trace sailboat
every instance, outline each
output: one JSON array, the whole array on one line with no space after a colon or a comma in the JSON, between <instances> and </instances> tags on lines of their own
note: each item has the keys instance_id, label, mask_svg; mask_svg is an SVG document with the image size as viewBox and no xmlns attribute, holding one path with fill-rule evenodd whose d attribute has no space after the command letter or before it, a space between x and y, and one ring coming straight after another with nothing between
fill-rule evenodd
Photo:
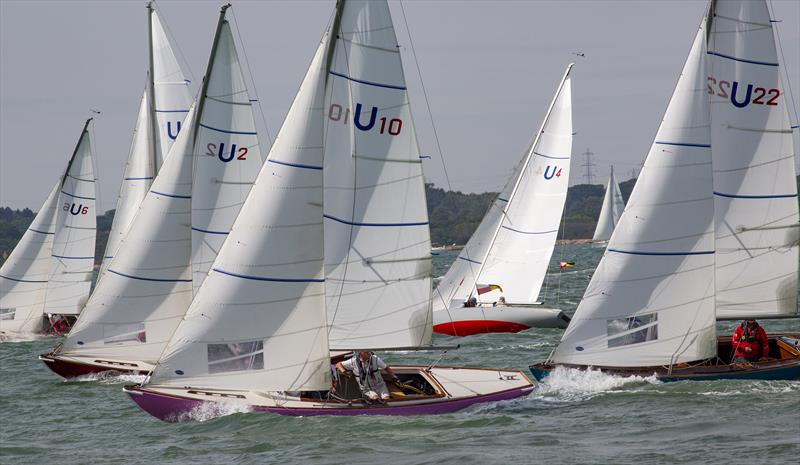
<instances>
[{"instance_id":1,"label":"sailboat","mask_svg":"<svg viewBox=\"0 0 800 465\"><path fill-rule=\"evenodd\" d=\"M189 90L189 82L185 77L177 60L159 16L151 3L147 3L148 29L148 65L146 86L141 99L132 142L118 198L117 204L100 271L100 278L105 274L112 259L129 229L138 210L167 154L176 139L193 100Z\"/></svg>"},{"instance_id":2,"label":"sailboat","mask_svg":"<svg viewBox=\"0 0 800 465\"><path fill-rule=\"evenodd\" d=\"M96 233L95 178L89 130L90 118L86 122L64 173L56 183L28 229L0 269L0 340L43 332L51 328L51 323L59 319L74 320L80 312L90 292L92 278Z\"/></svg>"},{"instance_id":3,"label":"sailboat","mask_svg":"<svg viewBox=\"0 0 800 465\"><path fill-rule=\"evenodd\" d=\"M151 371L192 300L193 294L207 274L213 258L231 227L263 163L252 106L230 25L225 18L226 6L220 13L205 79L196 104L191 109L178 136L103 277L99 281L80 318L62 345L40 358L52 371L66 378L105 371L145 374Z\"/></svg>"},{"instance_id":4,"label":"sailboat","mask_svg":"<svg viewBox=\"0 0 800 465\"><path fill-rule=\"evenodd\" d=\"M519 371L428 366L392 366L402 383L389 383L392 397L384 403L366 403L351 382L331 390L331 362L352 350L410 350L431 347L431 268L430 241L422 169L397 40L386 1L339 0L331 26L321 42L266 163L209 274L148 380L123 388L142 409L163 420L174 421L190 417L193 409L222 404L286 415L413 415L449 412L482 402L514 398L530 393L534 385Z\"/></svg>"},{"instance_id":5,"label":"sailboat","mask_svg":"<svg viewBox=\"0 0 800 465\"><path fill-rule=\"evenodd\" d=\"M615 227L618 223L625 206L618 183L615 177L613 165L612 164L610 175L596 229L592 239L593 242L603 242L609 240Z\"/></svg>"},{"instance_id":6,"label":"sailboat","mask_svg":"<svg viewBox=\"0 0 800 465\"><path fill-rule=\"evenodd\" d=\"M516 332L534 327L566 328L569 318L559 309L545 307L539 299L555 244L564 207L568 186L572 139L571 72L573 64L569 64L564 74L542 123L519 165L501 193L496 198L476 230L435 290L433 332L457 336L496 332Z\"/></svg>"},{"instance_id":7,"label":"sailboat","mask_svg":"<svg viewBox=\"0 0 800 465\"><path fill-rule=\"evenodd\" d=\"M655 376L663 380L756 379L790 379L800 377L800 340L794 335L770 335L768 358L745 364L731 363L735 344L730 337L716 337L715 325L717 317L755 318L797 316L799 220L790 123L780 80L774 35L767 5L764 1L714 0L710 4L643 169L620 222L572 320L549 361L531 366L534 376L540 379L558 365L585 369L592 366L613 374Z\"/></svg>"}]
</instances>

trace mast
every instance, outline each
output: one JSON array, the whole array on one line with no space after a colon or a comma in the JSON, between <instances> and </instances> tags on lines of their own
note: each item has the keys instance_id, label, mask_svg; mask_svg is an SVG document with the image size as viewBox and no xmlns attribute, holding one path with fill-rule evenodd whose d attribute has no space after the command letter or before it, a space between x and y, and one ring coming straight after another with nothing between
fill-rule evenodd
<instances>
[{"instance_id":1,"label":"mast","mask_svg":"<svg viewBox=\"0 0 800 465\"><path fill-rule=\"evenodd\" d=\"M499 221L487 248L479 269L475 276L475 280L467 300L471 298L477 288L477 284L490 252L496 240L507 214L509 208L513 201L515 195L531 159L535 148L546 126L556 102L570 73L574 63L570 63L567 68L558 87L540 127L531 145L529 146L525 160L507 202L505 206L501 211L501 217Z\"/></svg>"},{"instance_id":2,"label":"mast","mask_svg":"<svg viewBox=\"0 0 800 465\"><path fill-rule=\"evenodd\" d=\"M72 165L83 140L83 138L86 133L88 129L88 126L93 119L94 118L89 117L86 121L83 128L72 154L66 167L64 174L61 179L61 187L64 183Z\"/></svg>"},{"instance_id":3,"label":"mast","mask_svg":"<svg viewBox=\"0 0 800 465\"><path fill-rule=\"evenodd\" d=\"M158 125L156 116L155 95L154 68L153 37L153 18L154 11L152 2L148 2L146 8L148 12L148 77L147 84L148 104L151 135L150 140L151 161L153 166L153 176L157 175L159 169L156 140L158 136Z\"/></svg>"},{"instance_id":4,"label":"mast","mask_svg":"<svg viewBox=\"0 0 800 465\"><path fill-rule=\"evenodd\" d=\"M198 98L197 106L193 128L194 137L193 141L193 145L197 138L198 130L200 124L203 108L205 103L208 86L220 38L222 27L225 21L226 10L232 6L229 2L221 7L218 21L213 41L210 55L200 94Z\"/></svg>"}]
</instances>

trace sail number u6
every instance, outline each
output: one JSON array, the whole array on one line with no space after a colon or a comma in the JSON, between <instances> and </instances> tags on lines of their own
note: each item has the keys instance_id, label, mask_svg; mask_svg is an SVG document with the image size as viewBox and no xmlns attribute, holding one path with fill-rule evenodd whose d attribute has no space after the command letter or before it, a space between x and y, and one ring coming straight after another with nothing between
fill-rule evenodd
<instances>
[{"instance_id":1,"label":"sail number u6","mask_svg":"<svg viewBox=\"0 0 800 465\"><path fill-rule=\"evenodd\" d=\"M775 88L767 89L750 84L745 85L741 84L737 81L719 80L713 77L709 76L707 80L708 95L715 95L722 98L730 98L731 103L738 108L743 108L751 104L777 106L780 94L780 90Z\"/></svg>"},{"instance_id":2,"label":"sail number u6","mask_svg":"<svg viewBox=\"0 0 800 465\"><path fill-rule=\"evenodd\" d=\"M392 118L390 119L385 117L377 118L378 108L373 105L368 118L362 118L363 108L362 103L357 103L353 115L353 122L355 127L362 131L370 131L377 130L379 134L388 134L395 137L401 133L403 124L402 120L398 118ZM338 104L331 104L328 113L328 118L332 121L347 124L350 117L350 109Z\"/></svg>"}]
</instances>

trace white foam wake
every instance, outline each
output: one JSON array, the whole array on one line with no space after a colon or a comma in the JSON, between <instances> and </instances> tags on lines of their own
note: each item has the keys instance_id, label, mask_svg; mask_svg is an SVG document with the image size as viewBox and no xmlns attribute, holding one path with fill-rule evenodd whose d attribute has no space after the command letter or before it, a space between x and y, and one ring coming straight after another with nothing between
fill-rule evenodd
<instances>
[{"instance_id":1,"label":"white foam wake","mask_svg":"<svg viewBox=\"0 0 800 465\"><path fill-rule=\"evenodd\" d=\"M637 387L648 385L661 384L654 375L646 377L636 376L625 377L609 374L595 369L582 370L557 366L539 385L534 394L541 398L549 400L566 401L585 400L599 394L620 391L626 388Z\"/></svg>"},{"instance_id":2,"label":"white foam wake","mask_svg":"<svg viewBox=\"0 0 800 465\"><path fill-rule=\"evenodd\" d=\"M93 373L69 379L67 382L97 382L103 384L139 384L144 382L147 376L143 375L125 373L121 373L113 371L103 371L105 372Z\"/></svg>"},{"instance_id":3,"label":"white foam wake","mask_svg":"<svg viewBox=\"0 0 800 465\"><path fill-rule=\"evenodd\" d=\"M194 421L203 422L230 415L241 413L248 413L252 411L251 406L238 402L212 401L203 402L188 412L178 415L178 421Z\"/></svg>"}]
</instances>

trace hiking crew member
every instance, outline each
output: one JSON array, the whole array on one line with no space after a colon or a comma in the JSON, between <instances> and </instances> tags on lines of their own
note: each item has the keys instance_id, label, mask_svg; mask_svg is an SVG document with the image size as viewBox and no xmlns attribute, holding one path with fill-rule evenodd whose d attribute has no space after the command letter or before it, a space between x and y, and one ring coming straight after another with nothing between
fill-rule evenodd
<instances>
[{"instance_id":1,"label":"hiking crew member","mask_svg":"<svg viewBox=\"0 0 800 465\"><path fill-rule=\"evenodd\" d=\"M383 371L394 379L398 378L383 360L369 351L360 351L350 359L336 364L336 368L339 373L343 373L350 370L356 378L363 396L371 400L386 400L390 398L389 392L381 373Z\"/></svg>"},{"instance_id":2,"label":"hiking crew member","mask_svg":"<svg viewBox=\"0 0 800 465\"><path fill-rule=\"evenodd\" d=\"M735 329L732 339L732 343L735 351L733 363L744 363L756 361L762 358L767 358L769 353L768 338L763 328L753 319L749 319L743 321L739 327Z\"/></svg>"}]
</instances>

